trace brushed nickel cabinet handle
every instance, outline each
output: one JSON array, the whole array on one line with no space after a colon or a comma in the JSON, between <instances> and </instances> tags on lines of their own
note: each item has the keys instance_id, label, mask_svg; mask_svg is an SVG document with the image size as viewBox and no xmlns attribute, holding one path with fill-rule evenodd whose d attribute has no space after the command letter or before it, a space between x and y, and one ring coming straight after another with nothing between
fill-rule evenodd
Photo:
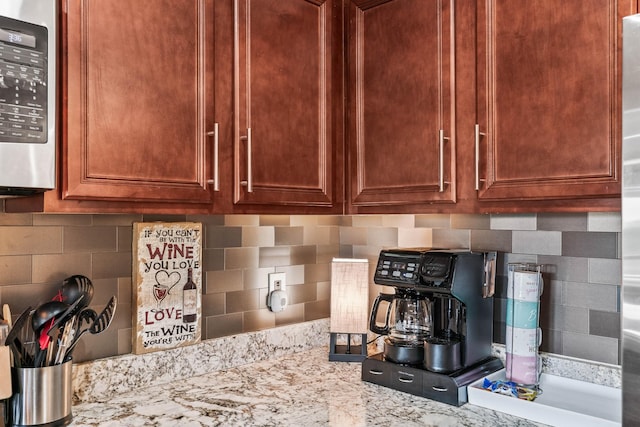
<instances>
[{"instance_id":1,"label":"brushed nickel cabinet handle","mask_svg":"<svg viewBox=\"0 0 640 427\"><path fill-rule=\"evenodd\" d=\"M247 180L240 183L242 186L246 186L249 193L253 192L252 185L252 145L251 128L247 128L247 135L240 138L241 140L245 140L247 143Z\"/></svg>"},{"instance_id":2,"label":"brushed nickel cabinet handle","mask_svg":"<svg viewBox=\"0 0 640 427\"><path fill-rule=\"evenodd\" d=\"M439 188L439 192L444 192L444 183L445 185L444 176L444 144L445 140L449 140L449 138L444 136L444 130L440 128L439 133Z\"/></svg>"},{"instance_id":3,"label":"brushed nickel cabinet handle","mask_svg":"<svg viewBox=\"0 0 640 427\"><path fill-rule=\"evenodd\" d=\"M480 125L475 123L475 189L477 192L480 188L479 166L480 148L480 136L485 136L485 133L480 132Z\"/></svg>"},{"instance_id":4,"label":"brushed nickel cabinet handle","mask_svg":"<svg viewBox=\"0 0 640 427\"><path fill-rule=\"evenodd\" d=\"M213 174L213 178L208 180L207 183L214 185L213 191L220 191L219 174L219 140L218 123L214 123L214 130L207 132L207 136L213 136L214 140L214 162L213 167L214 169Z\"/></svg>"},{"instance_id":5,"label":"brushed nickel cabinet handle","mask_svg":"<svg viewBox=\"0 0 640 427\"><path fill-rule=\"evenodd\" d=\"M432 389L437 392L445 392L449 389L446 387L436 386L432 386Z\"/></svg>"}]
</instances>

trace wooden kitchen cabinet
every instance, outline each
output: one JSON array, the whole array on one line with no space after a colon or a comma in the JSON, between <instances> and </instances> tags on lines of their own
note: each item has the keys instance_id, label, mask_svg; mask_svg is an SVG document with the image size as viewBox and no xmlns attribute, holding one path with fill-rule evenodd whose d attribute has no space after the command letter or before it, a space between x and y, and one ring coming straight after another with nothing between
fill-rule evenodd
<instances>
[{"instance_id":1,"label":"wooden kitchen cabinet","mask_svg":"<svg viewBox=\"0 0 640 427\"><path fill-rule=\"evenodd\" d=\"M344 195L343 164L343 103L342 74L343 66L342 9L340 0L235 0L231 3L233 8L233 102L232 133L234 160L233 203L235 212L263 211L270 206L287 206L286 212L301 212L308 211L342 213Z\"/></svg>"},{"instance_id":2,"label":"wooden kitchen cabinet","mask_svg":"<svg viewBox=\"0 0 640 427\"><path fill-rule=\"evenodd\" d=\"M415 0L349 0L348 65L349 98L348 109L348 132L350 155L350 206L388 206L435 202L451 203L456 201L456 187L454 85L454 27L452 2Z\"/></svg>"},{"instance_id":3,"label":"wooden kitchen cabinet","mask_svg":"<svg viewBox=\"0 0 640 427\"><path fill-rule=\"evenodd\" d=\"M343 164L342 9L340 0L159 0L152 2L116 0L64 0L62 18L62 102L60 174L58 189L35 197L7 202L6 211L41 210L51 212L121 212L180 213L309 212L342 213L344 196Z\"/></svg>"},{"instance_id":4,"label":"wooden kitchen cabinet","mask_svg":"<svg viewBox=\"0 0 640 427\"><path fill-rule=\"evenodd\" d=\"M349 106L347 143L351 157L349 210L353 213L390 212L502 212L616 210L620 209L621 91L620 59L621 17L637 12L635 0L572 0L559 3L551 0L530 1L490 0L368 1L350 0L348 19ZM447 138L442 143L432 135L442 130ZM423 25L412 32L418 19Z\"/></svg>"},{"instance_id":5,"label":"wooden kitchen cabinet","mask_svg":"<svg viewBox=\"0 0 640 427\"><path fill-rule=\"evenodd\" d=\"M477 5L477 116L480 172L478 178L478 200L547 199L572 199L588 197L616 197L620 195L621 111L621 76L620 72L621 18L635 12L636 2L632 0L597 0L537 1L482 0Z\"/></svg>"}]
</instances>

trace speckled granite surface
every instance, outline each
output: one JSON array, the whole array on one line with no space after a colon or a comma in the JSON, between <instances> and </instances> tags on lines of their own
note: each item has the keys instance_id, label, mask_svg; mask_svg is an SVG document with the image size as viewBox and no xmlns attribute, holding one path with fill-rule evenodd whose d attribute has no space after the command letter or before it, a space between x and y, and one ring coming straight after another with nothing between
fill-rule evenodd
<instances>
[{"instance_id":1,"label":"speckled granite surface","mask_svg":"<svg viewBox=\"0 0 640 427\"><path fill-rule=\"evenodd\" d=\"M161 386L147 387L99 402L78 404L73 407L73 426L308 426L512 426L520 427L541 425L517 417L468 404L459 408L360 381L361 365L357 363L329 362L327 346L231 369L188 378Z\"/></svg>"},{"instance_id":2,"label":"speckled granite surface","mask_svg":"<svg viewBox=\"0 0 640 427\"><path fill-rule=\"evenodd\" d=\"M349 426L401 425L406 426L478 426L497 425L524 426L539 425L509 415L468 404L458 408L361 381L361 365L357 363L328 362L329 320L324 319L257 332L211 340L187 347L142 355L127 355L74 365L73 370L74 404L74 426L175 426L236 426L314 425ZM620 367L542 353L543 371L547 373L620 388ZM504 359L504 346L494 345L494 354Z\"/></svg>"}]
</instances>

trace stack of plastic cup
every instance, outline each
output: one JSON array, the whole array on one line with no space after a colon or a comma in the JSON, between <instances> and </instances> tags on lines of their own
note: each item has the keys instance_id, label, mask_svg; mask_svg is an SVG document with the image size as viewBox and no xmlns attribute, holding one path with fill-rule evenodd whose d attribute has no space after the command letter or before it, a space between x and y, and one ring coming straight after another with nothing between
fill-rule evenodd
<instances>
[{"instance_id":1,"label":"stack of plastic cup","mask_svg":"<svg viewBox=\"0 0 640 427\"><path fill-rule=\"evenodd\" d=\"M538 353L538 348L542 341L542 332L539 326L540 297L543 289L543 283L540 265L532 264L509 264L507 298L506 327L506 379L522 385L537 386L539 382L539 377L541 370L541 363Z\"/></svg>"}]
</instances>

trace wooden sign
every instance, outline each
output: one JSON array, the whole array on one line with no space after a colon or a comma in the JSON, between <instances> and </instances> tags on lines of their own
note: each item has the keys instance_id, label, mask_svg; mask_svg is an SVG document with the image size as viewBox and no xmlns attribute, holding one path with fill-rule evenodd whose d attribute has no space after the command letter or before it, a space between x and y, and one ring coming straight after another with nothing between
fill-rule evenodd
<instances>
[{"instance_id":1,"label":"wooden sign","mask_svg":"<svg viewBox=\"0 0 640 427\"><path fill-rule=\"evenodd\" d=\"M169 222L133 223L133 257L132 282L134 303L132 309L132 341L134 353L140 354L194 344L200 341L201 336L202 254L201 250L202 232L202 224L193 222Z\"/></svg>"}]
</instances>

